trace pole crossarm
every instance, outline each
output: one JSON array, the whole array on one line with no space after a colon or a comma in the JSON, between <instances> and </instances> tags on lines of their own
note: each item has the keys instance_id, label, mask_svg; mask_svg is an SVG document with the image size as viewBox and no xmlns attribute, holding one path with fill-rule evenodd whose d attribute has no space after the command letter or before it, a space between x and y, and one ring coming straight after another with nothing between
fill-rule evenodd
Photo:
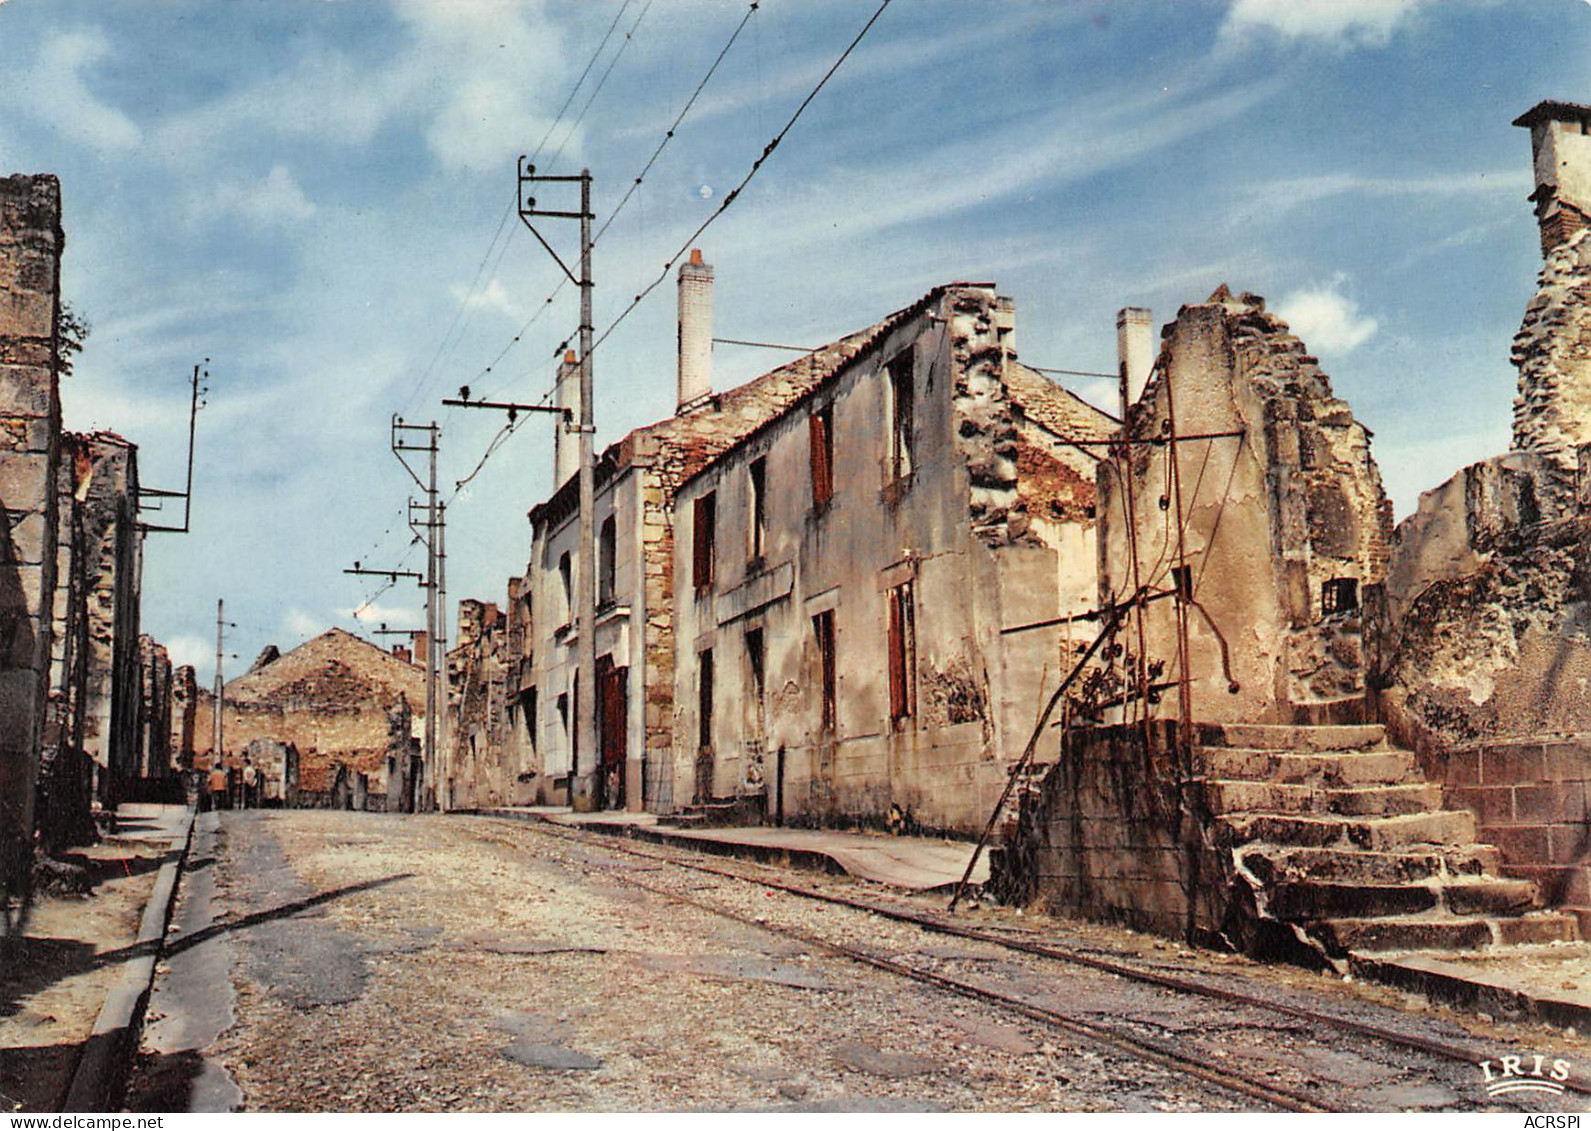
<instances>
[{"instance_id":1,"label":"pole crossarm","mask_svg":"<svg viewBox=\"0 0 1591 1131\"><path fill-rule=\"evenodd\" d=\"M341 572L347 574L377 576L385 577L395 581L401 577L407 577L423 581L423 575L414 571L370 569L357 566L355 568L345 569Z\"/></svg>"},{"instance_id":2,"label":"pole crossarm","mask_svg":"<svg viewBox=\"0 0 1591 1131\"><path fill-rule=\"evenodd\" d=\"M146 533L190 533L190 527L197 412L200 406L200 394L208 392L208 387L201 389L201 377L208 382L209 374L206 367L210 359L206 357L202 363L195 364L191 381L192 392L190 408L190 424L188 441L186 483L183 491L177 491L140 487L138 491L138 509L160 510L158 506L146 508L143 502L144 498L181 498L184 502L184 514L181 526L138 523L139 530Z\"/></svg>"},{"instance_id":3,"label":"pole crossarm","mask_svg":"<svg viewBox=\"0 0 1591 1131\"><path fill-rule=\"evenodd\" d=\"M448 398L441 402L444 406L477 409L501 410L507 412L510 423L514 422L519 412L535 412L559 415L567 422L573 420L573 412L569 408L536 404L530 404Z\"/></svg>"}]
</instances>

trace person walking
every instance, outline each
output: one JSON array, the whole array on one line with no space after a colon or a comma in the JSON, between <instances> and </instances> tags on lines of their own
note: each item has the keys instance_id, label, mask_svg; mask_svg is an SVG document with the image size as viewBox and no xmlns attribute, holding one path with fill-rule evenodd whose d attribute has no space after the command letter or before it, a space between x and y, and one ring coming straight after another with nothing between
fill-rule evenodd
<instances>
[{"instance_id":1,"label":"person walking","mask_svg":"<svg viewBox=\"0 0 1591 1131\"><path fill-rule=\"evenodd\" d=\"M228 800L229 776L222 763L217 761L208 776L208 791L211 801L211 808L218 811L228 807Z\"/></svg>"},{"instance_id":2,"label":"person walking","mask_svg":"<svg viewBox=\"0 0 1591 1131\"><path fill-rule=\"evenodd\" d=\"M248 755L245 755L242 773L242 807L246 809L258 807L259 801L258 793L259 779L259 773Z\"/></svg>"}]
</instances>

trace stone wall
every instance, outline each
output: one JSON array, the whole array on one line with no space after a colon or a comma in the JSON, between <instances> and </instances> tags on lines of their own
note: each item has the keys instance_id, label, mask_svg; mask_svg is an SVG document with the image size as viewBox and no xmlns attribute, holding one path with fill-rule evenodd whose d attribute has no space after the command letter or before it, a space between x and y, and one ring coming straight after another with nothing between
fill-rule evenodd
<instances>
[{"instance_id":1,"label":"stone wall","mask_svg":"<svg viewBox=\"0 0 1591 1131\"><path fill-rule=\"evenodd\" d=\"M1197 791L1180 795L1177 783L1186 774L1176 761L1174 723L1154 722L1148 747L1143 727L1136 725L1069 730L1056 761L1021 808L1021 824L992 859L992 877L1003 903L1035 904L1053 913L1117 923L1163 935L1209 941L1220 938L1229 928L1233 912L1229 867L1213 846L1209 815L1196 807Z\"/></svg>"},{"instance_id":2,"label":"stone wall","mask_svg":"<svg viewBox=\"0 0 1591 1131\"><path fill-rule=\"evenodd\" d=\"M1204 303L1185 307L1166 329L1158 370L1129 416L1134 438L1131 497L1115 460L1100 463L1101 608L1126 599L1140 583L1152 592L1171 590L1178 552L1172 458L1180 471L1183 539L1194 601L1188 614L1194 717L1201 721L1325 722L1362 717L1368 667L1363 635L1363 603L1386 578L1392 514L1370 451L1369 436L1300 342L1256 295L1233 297L1224 285ZM1166 681L1176 679L1177 627L1172 603L1162 602L1145 612L1147 663L1163 662ZM1178 435L1201 438L1165 444L1173 408Z\"/></svg>"},{"instance_id":3,"label":"stone wall","mask_svg":"<svg viewBox=\"0 0 1591 1131\"><path fill-rule=\"evenodd\" d=\"M24 890L31 870L35 791L51 665L51 628L58 548L58 483L60 420L57 334L60 305L59 266L64 243L59 182L52 176L0 177L0 719L0 882L8 894Z\"/></svg>"}]
</instances>

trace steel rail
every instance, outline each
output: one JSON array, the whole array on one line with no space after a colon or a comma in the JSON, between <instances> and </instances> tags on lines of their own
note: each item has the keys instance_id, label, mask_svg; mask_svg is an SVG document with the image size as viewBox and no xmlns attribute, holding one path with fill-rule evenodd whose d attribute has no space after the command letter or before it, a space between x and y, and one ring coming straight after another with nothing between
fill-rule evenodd
<instances>
[{"instance_id":1,"label":"steel rail","mask_svg":"<svg viewBox=\"0 0 1591 1131\"><path fill-rule=\"evenodd\" d=\"M820 902L852 909L953 937L988 943L1037 957L1077 965L1180 993L1196 995L1284 1015L1471 1066L1491 1054L1397 1031L1336 1014L1275 1001L1234 990L1051 946L997 935L930 916L702 863L680 860L614 843L610 834L569 835L586 831L561 829L498 818L533 831L575 843L596 845L618 852L723 878L738 880ZM1567 1090L1591 1096L1591 1085L1570 1079L1565 1085Z\"/></svg>"},{"instance_id":2,"label":"steel rail","mask_svg":"<svg viewBox=\"0 0 1591 1131\"><path fill-rule=\"evenodd\" d=\"M772 923L706 901L642 882L624 874L607 870L605 875L628 886L780 936L791 938L815 949L830 951L855 963L999 1007L1180 1074L1190 1076L1224 1090L1273 1105L1288 1111L1318 1113L1339 1111L1312 1098L1285 1088L1253 1082L1236 1075L1215 1070L1159 1041L1124 1033L968 982L921 969L795 928Z\"/></svg>"}]
</instances>

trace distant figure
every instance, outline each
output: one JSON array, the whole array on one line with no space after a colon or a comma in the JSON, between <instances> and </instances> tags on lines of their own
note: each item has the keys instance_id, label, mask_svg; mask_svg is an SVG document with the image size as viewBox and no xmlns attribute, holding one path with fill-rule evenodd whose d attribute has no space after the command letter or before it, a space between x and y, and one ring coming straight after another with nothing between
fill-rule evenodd
<instances>
[{"instance_id":1,"label":"distant figure","mask_svg":"<svg viewBox=\"0 0 1591 1131\"><path fill-rule=\"evenodd\" d=\"M242 772L242 807L246 809L258 807L259 801L258 791L259 781L259 772L252 762L250 757L245 754L244 765Z\"/></svg>"},{"instance_id":2,"label":"distant figure","mask_svg":"<svg viewBox=\"0 0 1591 1131\"><path fill-rule=\"evenodd\" d=\"M207 792L210 799L210 808L217 811L227 807L228 798L229 776L219 760L208 775Z\"/></svg>"}]
</instances>

